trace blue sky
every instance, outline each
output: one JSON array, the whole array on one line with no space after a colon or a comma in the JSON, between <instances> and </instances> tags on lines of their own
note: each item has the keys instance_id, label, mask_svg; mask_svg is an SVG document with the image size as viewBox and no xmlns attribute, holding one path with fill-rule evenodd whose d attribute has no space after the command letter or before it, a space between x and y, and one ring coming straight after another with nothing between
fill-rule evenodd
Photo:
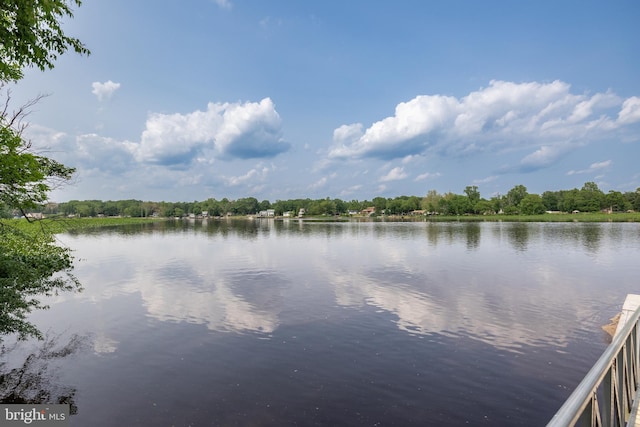
<instances>
[{"instance_id":1,"label":"blue sky","mask_svg":"<svg viewBox=\"0 0 640 427\"><path fill-rule=\"evenodd\" d=\"M53 71L26 70L25 78L12 88L14 106L41 93L48 93L29 116L29 136L37 149L79 170L73 184L53 191L51 200L90 199L129 199L177 201L249 197L272 200L304 197L354 199L426 194L428 190L462 193L466 185L477 185L483 197L506 193L513 185L524 184L531 193L579 187L592 180L604 190L633 191L640 186L640 4L636 1L384 1L140 0L86 0L64 27L67 34L80 38L93 53L87 58L68 53L59 58Z\"/></svg>"}]
</instances>

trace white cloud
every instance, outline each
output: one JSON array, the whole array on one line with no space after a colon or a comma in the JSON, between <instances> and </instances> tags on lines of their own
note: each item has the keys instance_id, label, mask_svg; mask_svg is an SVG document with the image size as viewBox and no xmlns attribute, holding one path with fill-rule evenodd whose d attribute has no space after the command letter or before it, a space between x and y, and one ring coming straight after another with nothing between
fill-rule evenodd
<instances>
[{"instance_id":1,"label":"white cloud","mask_svg":"<svg viewBox=\"0 0 640 427\"><path fill-rule=\"evenodd\" d=\"M341 197L348 196L352 195L353 194L362 188L363 186L359 184L357 184L349 187L341 191L340 194Z\"/></svg>"},{"instance_id":2,"label":"white cloud","mask_svg":"<svg viewBox=\"0 0 640 427\"><path fill-rule=\"evenodd\" d=\"M630 97L623 102L622 108L619 112L617 122L623 124L627 124L634 123L640 121L640 97Z\"/></svg>"},{"instance_id":3,"label":"white cloud","mask_svg":"<svg viewBox=\"0 0 640 427\"><path fill-rule=\"evenodd\" d=\"M494 181L499 177L494 175L495 176L490 176L480 179L473 180L473 184L484 184L489 183Z\"/></svg>"},{"instance_id":4,"label":"white cloud","mask_svg":"<svg viewBox=\"0 0 640 427\"><path fill-rule=\"evenodd\" d=\"M605 160L607 161L592 163L590 166L590 170L598 170L602 169L607 168L613 163L611 160Z\"/></svg>"},{"instance_id":5,"label":"white cloud","mask_svg":"<svg viewBox=\"0 0 640 427\"><path fill-rule=\"evenodd\" d=\"M240 185L246 183L257 175L257 173L258 173L256 169L250 169L246 174L239 176L231 177L227 177L226 180L227 184L231 186L235 186Z\"/></svg>"},{"instance_id":6,"label":"white cloud","mask_svg":"<svg viewBox=\"0 0 640 427\"><path fill-rule=\"evenodd\" d=\"M77 187L90 194L97 192L114 197L114 193L123 193L125 198L142 192L146 198L179 187L192 189L199 187L200 191L211 192L224 187L251 188L257 191L276 166L260 164L243 174L237 171L238 166L218 160L260 158L271 157L289 148L289 144L281 140L280 119L269 97L259 102L233 103L220 104L210 103L206 111L197 111L186 114L150 114L140 140L135 142L107 137L92 133L69 135L35 125L30 128L29 136L37 141L37 149L63 163L77 168Z\"/></svg>"},{"instance_id":7,"label":"white cloud","mask_svg":"<svg viewBox=\"0 0 640 427\"><path fill-rule=\"evenodd\" d=\"M226 177L224 179L225 183L229 186L237 186L245 184L248 185L256 185L256 182L260 182L264 181L267 177L269 173L276 169L272 166L273 167L264 166L262 163L260 163L243 175Z\"/></svg>"},{"instance_id":8,"label":"white cloud","mask_svg":"<svg viewBox=\"0 0 640 427\"><path fill-rule=\"evenodd\" d=\"M317 181L308 186L309 189L316 190L324 187L328 183L329 179L333 179L338 175L335 172L327 176L321 178Z\"/></svg>"},{"instance_id":9,"label":"white cloud","mask_svg":"<svg viewBox=\"0 0 640 427\"><path fill-rule=\"evenodd\" d=\"M127 141L121 141L95 134L84 134L76 136L74 150L75 164L81 165L83 169L87 170L92 169L98 169L104 171L110 171L116 173L121 173L130 170L135 161L131 153L130 148L133 144Z\"/></svg>"},{"instance_id":10,"label":"white cloud","mask_svg":"<svg viewBox=\"0 0 640 427\"><path fill-rule=\"evenodd\" d=\"M421 155L406 155L402 160L402 164L408 164L413 162L422 157Z\"/></svg>"},{"instance_id":11,"label":"white cloud","mask_svg":"<svg viewBox=\"0 0 640 427\"><path fill-rule=\"evenodd\" d=\"M318 189L323 187L327 184L328 180L328 178L327 177L323 177L316 181L316 182L311 184L308 188L311 189Z\"/></svg>"},{"instance_id":12,"label":"white cloud","mask_svg":"<svg viewBox=\"0 0 640 427\"><path fill-rule=\"evenodd\" d=\"M187 165L196 157L251 158L272 157L289 149L289 144L282 140L281 120L270 98L265 98L259 102L233 103L209 103L206 111L196 111L186 114L151 114L147 120L145 129L142 134L140 143L135 149L135 156L140 161L169 165Z\"/></svg>"},{"instance_id":13,"label":"white cloud","mask_svg":"<svg viewBox=\"0 0 640 427\"><path fill-rule=\"evenodd\" d=\"M408 175L407 174L402 167L396 167L392 169L387 173L387 174L381 177L380 177L379 181L382 182L386 182L405 179Z\"/></svg>"},{"instance_id":14,"label":"white cloud","mask_svg":"<svg viewBox=\"0 0 640 427\"><path fill-rule=\"evenodd\" d=\"M111 97L116 90L120 88L120 83L116 83L110 80L104 83L98 82L92 82L92 88L93 88L92 92L98 99L100 101L111 98Z\"/></svg>"},{"instance_id":15,"label":"white cloud","mask_svg":"<svg viewBox=\"0 0 640 427\"><path fill-rule=\"evenodd\" d=\"M431 173L427 172L419 175L415 178L415 181L421 181L421 180L437 178L441 176L441 173L439 172Z\"/></svg>"},{"instance_id":16,"label":"white cloud","mask_svg":"<svg viewBox=\"0 0 640 427\"><path fill-rule=\"evenodd\" d=\"M610 160L600 162L592 163L587 169L579 170L572 170L566 173L568 175L583 174L594 173L610 167L614 163Z\"/></svg>"},{"instance_id":17,"label":"white cloud","mask_svg":"<svg viewBox=\"0 0 640 427\"><path fill-rule=\"evenodd\" d=\"M547 146L549 145L541 147L537 150L523 158L520 163L520 169L524 171L531 170L535 170L553 163L566 151L562 146Z\"/></svg>"},{"instance_id":18,"label":"white cloud","mask_svg":"<svg viewBox=\"0 0 640 427\"><path fill-rule=\"evenodd\" d=\"M537 146L542 148L522 159L522 167L537 167L547 164L571 148L622 132L624 125L640 121L640 98L634 97L624 100L611 92L590 94L571 94L569 84L559 81L548 83L491 81L488 86L461 98L439 95L422 95L397 105L394 115L376 122L365 129L361 123L340 126L334 132L333 144L328 153L330 159L363 158L378 158L387 160L421 154L430 151L458 156L484 151L518 150Z\"/></svg>"}]
</instances>

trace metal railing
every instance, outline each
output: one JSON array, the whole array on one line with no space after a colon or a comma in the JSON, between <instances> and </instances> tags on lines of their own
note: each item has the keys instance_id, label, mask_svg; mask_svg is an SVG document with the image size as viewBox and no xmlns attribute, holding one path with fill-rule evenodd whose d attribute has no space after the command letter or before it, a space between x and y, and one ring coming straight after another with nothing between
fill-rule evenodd
<instances>
[{"instance_id":1,"label":"metal railing","mask_svg":"<svg viewBox=\"0 0 640 427\"><path fill-rule=\"evenodd\" d=\"M615 336L612 342L585 377L547 425L549 427L583 426L588 427L616 427L626 425L629 419L639 383L639 339L638 321L640 317L640 307L630 317L625 325Z\"/></svg>"}]
</instances>

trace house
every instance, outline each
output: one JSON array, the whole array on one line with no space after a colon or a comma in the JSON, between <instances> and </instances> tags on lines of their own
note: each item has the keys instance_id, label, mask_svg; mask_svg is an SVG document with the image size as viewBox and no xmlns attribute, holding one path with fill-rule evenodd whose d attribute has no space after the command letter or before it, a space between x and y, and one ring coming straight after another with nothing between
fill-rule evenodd
<instances>
[{"instance_id":1,"label":"house","mask_svg":"<svg viewBox=\"0 0 640 427\"><path fill-rule=\"evenodd\" d=\"M369 216L373 215L376 211L376 208L374 207L368 207L364 209L361 212L362 215Z\"/></svg>"},{"instance_id":2,"label":"house","mask_svg":"<svg viewBox=\"0 0 640 427\"><path fill-rule=\"evenodd\" d=\"M304 216L306 214L306 210L304 208L300 208L299 213L298 211L298 216L299 218Z\"/></svg>"},{"instance_id":3,"label":"house","mask_svg":"<svg viewBox=\"0 0 640 427\"><path fill-rule=\"evenodd\" d=\"M285 211L287 212L283 212L283 217L284 217L288 218L292 216L293 213L290 211Z\"/></svg>"}]
</instances>

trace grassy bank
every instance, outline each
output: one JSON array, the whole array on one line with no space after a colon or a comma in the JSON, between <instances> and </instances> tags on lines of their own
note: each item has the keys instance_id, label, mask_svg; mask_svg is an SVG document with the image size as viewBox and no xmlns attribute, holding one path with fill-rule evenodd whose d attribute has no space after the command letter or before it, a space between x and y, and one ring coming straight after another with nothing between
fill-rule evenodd
<instances>
[{"instance_id":1,"label":"grassy bank","mask_svg":"<svg viewBox=\"0 0 640 427\"><path fill-rule=\"evenodd\" d=\"M443 215L431 216L389 216L367 217L337 217L329 216L305 217L302 221L317 222L369 221L404 222L408 221L453 222L597 222L640 222L640 212L630 213L618 213L608 214L599 212L595 213L523 215L470 215L448 216ZM64 218L51 218L29 222L23 219L1 220L5 224L26 231L36 231L42 228L53 233L59 233L87 229L145 224L166 220L162 218L136 218L114 217L92 218ZM231 218L234 219L246 219L245 215Z\"/></svg>"},{"instance_id":2,"label":"grassy bank","mask_svg":"<svg viewBox=\"0 0 640 427\"><path fill-rule=\"evenodd\" d=\"M35 231L41 229L54 233L59 233L76 230L139 224L155 222L165 220L161 218L135 218L113 217L106 217L102 218L50 218L29 222L24 219L3 220L9 225L25 231Z\"/></svg>"},{"instance_id":3,"label":"grassy bank","mask_svg":"<svg viewBox=\"0 0 640 427\"><path fill-rule=\"evenodd\" d=\"M585 213L567 214L563 213L555 214L525 215L471 215L449 216L432 216L426 217L426 221L480 221L493 222L497 221L508 222L640 222L640 212L628 213L615 213L611 214L596 212L598 213Z\"/></svg>"}]
</instances>

